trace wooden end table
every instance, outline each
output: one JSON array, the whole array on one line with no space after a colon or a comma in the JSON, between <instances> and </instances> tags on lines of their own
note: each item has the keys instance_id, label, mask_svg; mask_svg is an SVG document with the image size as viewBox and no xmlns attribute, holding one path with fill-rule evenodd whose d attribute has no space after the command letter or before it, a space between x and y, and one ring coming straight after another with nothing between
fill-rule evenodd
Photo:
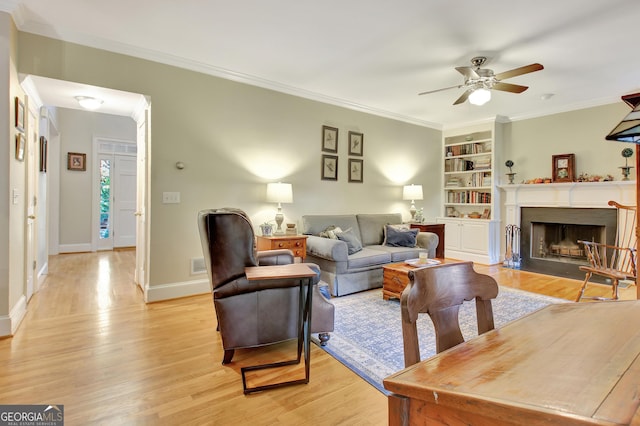
<instances>
[{"instance_id":1,"label":"wooden end table","mask_svg":"<svg viewBox=\"0 0 640 426\"><path fill-rule=\"evenodd\" d=\"M435 257L441 259L445 258L445 224L441 223L410 223L410 228L418 229L422 232L429 232L433 233L437 235L439 239L438 245L436 248L436 252Z\"/></svg>"},{"instance_id":2,"label":"wooden end table","mask_svg":"<svg viewBox=\"0 0 640 426\"><path fill-rule=\"evenodd\" d=\"M294 253L294 257L300 257L303 263L306 257L306 241L308 237L307 235L280 235L276 236L257 236L257 251L284 249L289 249Z\"/></svg>"},{"instance_id":3,"label":"wooden end table","mask_svg":"<svg viewBox=\"0 0 640 426\"><path fill-rule=\"evenodd\" d=\"M409 283L409 279L408 275L409 271L415 270L424 267L438 267L444 264L459 263L462 261L456 260L439 258L441 259L436 259L441 264L425 266L412 266L404 262L392 263L383 266L383 284L382 295L384 300L388 300L391 298L398 298L399 300L404 289Z\"/></svg>"}]
</instances>

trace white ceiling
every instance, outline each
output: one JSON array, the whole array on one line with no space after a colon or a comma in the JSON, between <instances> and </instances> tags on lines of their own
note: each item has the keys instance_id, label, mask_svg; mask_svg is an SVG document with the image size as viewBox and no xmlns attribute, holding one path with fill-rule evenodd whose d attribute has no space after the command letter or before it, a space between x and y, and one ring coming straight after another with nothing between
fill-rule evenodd
<instances>
[{"instance_id":1,"label":"white ceiling","mask_svg":"<svg viewBox=\"0 0 640 426\"><path fill-rule=\"evenodd\" d=\"M0 0L0 9L12 13L19 30L171 64L301 96L404 120L437 127L480 121L499 115L514 120L619 101L622 95L640 91L640 59L637 27L640 20L640 0L539 0L535 1L489 0L478 2L459 0L326 0L318 3L305 0L180 0L109 0ZM535 62L542 63L546 69L507 80L512 83L531 87L521 94L493 91L493 99L485 106L452 105L464 89L454 89L419 97L417 93L463 83L463 77L453 67L470 65L469 60L479 54L491 58L486 66L498 73Z\"/></svg>"}]
</instances>

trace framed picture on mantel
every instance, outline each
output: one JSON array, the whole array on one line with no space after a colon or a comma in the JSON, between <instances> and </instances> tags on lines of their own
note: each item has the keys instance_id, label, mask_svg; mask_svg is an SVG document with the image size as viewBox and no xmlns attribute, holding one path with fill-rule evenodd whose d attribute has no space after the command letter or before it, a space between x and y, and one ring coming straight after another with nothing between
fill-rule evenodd
<instances>
[{"instance_id":1,"label":"framed picture on mantel","mask_svg":"<svg viewBox=\"0 0 640 426\"><path fill-rule=\"evenodd\" d=\"M558 155L552 155L552 179L554 183L559 182L571 182L575 181L575 154L562 154Z\"/></svg>"}]
</instances>

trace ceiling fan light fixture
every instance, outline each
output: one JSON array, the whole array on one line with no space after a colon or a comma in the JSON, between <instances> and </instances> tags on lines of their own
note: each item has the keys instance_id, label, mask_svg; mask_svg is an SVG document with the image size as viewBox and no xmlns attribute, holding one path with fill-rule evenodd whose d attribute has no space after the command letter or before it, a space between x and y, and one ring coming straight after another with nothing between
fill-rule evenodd
<instances>
[{"instance_id":1,"label":"ceiling fan light fixture","mask_svg":"<svg viewBox=\"0 0 640 426\"><path fill-rule=\"evenodd\" d=\"M102 104L104 100L87 96L76 96L75 99L79 102L80 106L88 110L95 110L99 108Z\"/></svg>"},{"instance_id":2,"label":"ceiling fan light fixture","mask_svg":"<svg viewBox=\"0 0 640 426\"><path fill-rule=\"evenodd\" d=\"M473 91L469 96L469 102L474 105L481 106L487 103L491 98L491 92L484 88L478 88Z\"/></svg>"}]
</instances>

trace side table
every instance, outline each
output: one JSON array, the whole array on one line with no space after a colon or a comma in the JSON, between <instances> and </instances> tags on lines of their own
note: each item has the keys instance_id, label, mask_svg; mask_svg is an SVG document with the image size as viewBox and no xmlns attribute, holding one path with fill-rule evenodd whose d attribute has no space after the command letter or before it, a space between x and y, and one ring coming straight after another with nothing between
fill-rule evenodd
<instances>
[{"instance_id":1,"label":"side table","mask_svg":"<svg viewBox=\"0 0 640 426\"><path fill-rule=\"evenodd\" d=\"M288 249L294 253L294 257L300 257L303 263L306 257L306 241L308 237L305 235L284 235L280 236L257 236L257 250L261 251L265 250Z\"/></svg>"},{"instance_id":2,"label":"side table","mask_svg":"<svg viewBox=\"0 0 640 426\"><path fill-rule=\"evenodd\" d=\"M439 240L438 246L436 248L436 253L435 257L441 259L445 259L445 224L439 223L440 224L432 223L434 224L420 223L410 223L410 228L418 229L422 232L430 232L435 234L438 236Z\"/></svg>"},{"instance_id":3,"label":"side table","mask_svg":"<svg viewBox=\"0 0 640 426\"><path fill-rule=\"evenodd\" d=\"M299 279L298 332L297 359L246 367L241 368L244 394L296 384L305 384L309 383L310 368L311 314L312 306L313 282L316 272L307 265L302 263L292 263L294 264L266 266L245 267L245 275L249 281L263 281L279 279ZM246 380L246 372L298 364L300 363L303 349L304 349L305 378L252 387L247 387Z\"/></svg>"}]
</instances>

